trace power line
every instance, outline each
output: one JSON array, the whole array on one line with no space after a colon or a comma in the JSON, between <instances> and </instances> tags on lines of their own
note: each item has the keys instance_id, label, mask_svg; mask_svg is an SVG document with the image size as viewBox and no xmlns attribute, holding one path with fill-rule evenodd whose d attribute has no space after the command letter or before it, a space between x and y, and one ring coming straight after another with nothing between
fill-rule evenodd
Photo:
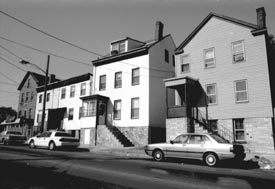
<instances>
[{"instance_id":1,"label":"power line","mask_svg":"<svg viewBox=\"0 0 275 189\"><path fill-rule=\"evenodd\" d=\"M6 51L19 59L24 59L20 57L8 49L1 45L0 46L0 47Z\"/></svg>"},{"instance_id":2,"label":"power line","mask_svg":"<svg viewBox=\"0 0 275 189\"><path fill-rule=\"evenodd\" d=\"M9 61L4 58L0 56L0 59L9 64L24 72L28 72L27 71L15 65Z\"/></svg>"},{"instance_id":3,"label":"power line","mask_svg":"<svg viewBox=\"0 0 275 189\"><path fill-rule=\"evenodd\" d=\"M20 84L18 82L10 78L4 74L0 72L0 75L4 76L4 77L13 82L16 84Z\"/></svg>"},{"instance_id":4,"label":"power line","mask_svg":"<svg viewBox=\"0 0 275 189\"><path fill-rule=\"evenodd\" d=\"M41 53L57 57L62 59L69 60L69 61L85 65L92 66L92 64L90 64L76 60L62 56L61 55L53 54L53 53L38 49L24 44L11 40L4 37L0 36L1 39L17 45L20 46L36 51Z\"/></svg>"},{"instance_id":5,"label":"power line","mask_svg":"<svg viewBox=\"0 0 275 189\"><path fill-rule=\"evenodd\" d=\"M72 46L76 48L80 49L87 52L98 56L103 56L95 52L91 51L79 46L72 43L64 40L55 36L52 35L46 32L31 25L8 14L0 10L0 14L1 13L18 22L35 30L48 36L49 37L53 38L57 40Z\"/></svg>"}]
</instances>

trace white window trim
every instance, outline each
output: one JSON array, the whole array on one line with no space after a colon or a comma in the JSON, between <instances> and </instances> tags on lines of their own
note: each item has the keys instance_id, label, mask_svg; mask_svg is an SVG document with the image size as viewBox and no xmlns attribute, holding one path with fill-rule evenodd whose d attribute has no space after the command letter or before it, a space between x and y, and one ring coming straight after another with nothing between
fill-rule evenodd
<instances>
[{"instance_id":1,"label":"white window trim","mask_svg":"<svg viewBox=\"0 0 275 189\"><path fill-rule=\"evenodd\" d=\"M215 88L215 93L210 95L210 96L214 96L215 94L216 98L216 102L214 103L209 103L209 105L217 105L218 103L218 99L217 88L217 84L215 83L211 83L213 84L207 84L205 89L207 94L207 87L209 86L213 86L214 84ZM207 96L209 96L208 93Z\"/></svg>"},{"instance_id":2,"label":"white window trim","mask_svg":"<svg viewBox=\"0 0 275 189\"><path fill-rule=\"evenodd\" d=\"M233 64L238 63L245 62L246 61L246 57L245 48L244 40L237 40L239 41L235 41L231 43L231 48L232 58L232 62ZM233 52L233 47L235 43L239 43L237 42L242 42L243 49L241 50L243 51L237 52ZM236 54L240 54L238 53L243 53L243 60L241 61L234 61L234 55Z\"/></svg>"},{"instance_id":3,"label":"white window trim","mask_svg":"<svg viewBox=\"0 0 275 189\"><path fill-rule=\"evenodd\" d=\"M246 142L246 135L245 137L246 130L244 122L244 119L242 118L237 118L233 119L233 131L234 141L239 142ZM235 120L239 120L242 119L243 121L243 129L236 129L235 124ZM236 136L236 132L238 131L243 131L244 133L244 139L242 140L237 140Z\"/></svg>"},{"instance_id":4,"label":"white window trim","mask_svg":"<svg viewBox=\"0 0 275 189\"><path fill-rule=\"evenodd\" d=\"M206 69L215 68L216 66L216 61L215 48L213 47L205 49L203 51L203 58L204 68ZM205 57L206 53L204 53L208 50L211 50L209 49L213 49L214 56L213 60L214 58L213 63L213 65L209 67L210 66L205 66L207 65L205 59L206 61L206 55Z\"/></svg>"},{"instance_id":5,"label":"white window trim","mask_svg":"<svg viewBox=\"0 0 275 189\"><path fill-rule=\"evenodd\" d=\"M183 73L187 73L191 72L191 67L190 54L183 54L185 55L180 55L180 72ZM188 65L189 63L189 70L187 71L182 71L182 65ZM189 62L188 63L184 63L183 61L183 57L189 57Z\"/></svg>"},{"instance_id":6,"label":"white window trim","mask_svg":"<svg viewBox=\"0 0 275 189\"><path fill-rule=\"evenodd\" d=\"M248 83L247 79L244 79L240 80L235 80L234 82L234 86L235 100L236 103L245 103L249 102L249 94L248 87ZM246 90L240 91L237 92L246 92L247 94L247 100L237 101L237 97L236 84L238 82L242 82L240 81L245 81L246 85Z\"/></svg>"}]
</instances>

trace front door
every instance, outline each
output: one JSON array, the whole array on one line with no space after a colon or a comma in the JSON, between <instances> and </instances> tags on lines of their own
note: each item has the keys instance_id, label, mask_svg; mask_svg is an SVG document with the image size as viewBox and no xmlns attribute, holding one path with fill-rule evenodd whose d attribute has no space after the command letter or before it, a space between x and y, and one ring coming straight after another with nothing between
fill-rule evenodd
<instances>
[{"instance_id":1,"label":"front door","mask_svg":"<svg viewBox=\"0 0 275 189\"><path fill-rule=\"evenodd\" d=\"M186 146L188 149L188 158L195 159L202 159L203 155L204 152L206 148L204 144L203 136L201 135L191 135L190 138L189 142L186 145Z\"/></svg>"},{"instance_id":2,"label":"front door","mask_svg":"<svg viewBox=\"0 0 275 189\"><path fill-rule=\"evenodd\" d=\"M188 139L188 135L181 135L177 137L172 141L170 146L168 147L167 148L167 155L168 157L185 158L187 157L187 152L186 143Z\"/></svg>"},{"instance_id":3,"label":"front door","mask_svg":"<svg viewBox=\"0 0 275 189\"><path fill-rule=\"evenodd\" d=\"M105 125L106 123L106 104L104 102L100 101L99 102L99 109L98 113L99 111L98 120L99 118L98 123L100 125Z\"/></svg>"}]
</instances>

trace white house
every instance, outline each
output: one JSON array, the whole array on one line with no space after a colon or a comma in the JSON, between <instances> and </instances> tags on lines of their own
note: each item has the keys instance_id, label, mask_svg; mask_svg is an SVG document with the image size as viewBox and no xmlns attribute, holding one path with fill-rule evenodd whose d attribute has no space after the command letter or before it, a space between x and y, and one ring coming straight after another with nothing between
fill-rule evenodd
<instances>
[{"instance_id":1,"label":"white house","mask_svg":"<svg viewBox=\"0 0 275 189\"><path fill-rule=\"evenodd\" d=\"M214 13L210 13L181 44L177 47L175 56L176 62L176 77L165 81L167 89L176 89L178 94L176 100L175 107L168 107L167 132L168 140L183 132L202 132L206 130L215 131L223 137L231 141L242 143L252 151L257 152L274 153L274 77L271 72L273 66L270 60L269 53L269 46L268 35L265 20L265 9L260 7L257 11L257 24L248 23L237 19Z\"/></svg>"},{"instance_id":2,"label":"white house","mask_svg":"<svg viewBox=\"0 0 275 189\"><path fill-rule=\"evenodd\" d=\"M72 133L75 137L80 137L80 127L81 129L80 121L80 117L82 106L82 101L79 97L87 96L92 94L92 74L89 73L74 77L47 85L47 91L45 113L45 122L43 130L56 129L63 129ZM36 116L35 122L35 126L39 127L41 123L43 104L43 100L44 86L37 88ZM40 128L36 129L40 132Z\"/></svg>"},{"instance_id":3,"label":"white house","mask_svg":"<svg viewBox=\"0 0 275 189\"><path fill-rule=\"evenodd\" d=\"M92 61L94 66L94 95L82 98L84 107L83 111L85 115L81 121L91 123L89 127L87 123L85 128L82 129L83 142L86 144L108 146L122 146L141 145L156 141L165 140L166 94L163 79L174 76L174 64L173 53L176 47L170 34L163 37L163 25L160 21L156 23L155 39L144 42L133 39L129 37L111 42L109 55Z\"/></svg>"}]
</instances>

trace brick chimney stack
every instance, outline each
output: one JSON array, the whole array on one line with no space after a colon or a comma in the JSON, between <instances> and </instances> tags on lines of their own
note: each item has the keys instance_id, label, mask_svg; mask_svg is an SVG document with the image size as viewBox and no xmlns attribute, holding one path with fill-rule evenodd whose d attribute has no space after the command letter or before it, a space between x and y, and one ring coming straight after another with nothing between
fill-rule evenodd
<instances>
[{"instance_id":1,"label":"brick chimney stack","mask_svg":"<svg viewBox=\"0 0 275 189\"><path fill-rule=\"evenodd\" d=\"M53 83L56 78L56 75L54 74L50 74L50 79L49 83Z\"/></svg>"},{"instance_id":2,"label":"brick chimney stack","mask_svg":"<svg viewBox=\"0 0 275 189\"><path fill-rule=\"evenodd\" d=\"M257 15L257 21L258 29L261 29L266 28L266 15L264 7L261 7L256 9Z\"/></svg>"},{"instance_id":3,"label":"brick chimney stack","mask_svg":"<svg viewBox=\"0 0 275 189\"><path fill-rule=\"evenodd\" d=\"M158 21L157 20L155 27L155 40L158 41L162 39L163 37L163 26L164 26L162 22Z\"/></svg>"}]
</instances>

